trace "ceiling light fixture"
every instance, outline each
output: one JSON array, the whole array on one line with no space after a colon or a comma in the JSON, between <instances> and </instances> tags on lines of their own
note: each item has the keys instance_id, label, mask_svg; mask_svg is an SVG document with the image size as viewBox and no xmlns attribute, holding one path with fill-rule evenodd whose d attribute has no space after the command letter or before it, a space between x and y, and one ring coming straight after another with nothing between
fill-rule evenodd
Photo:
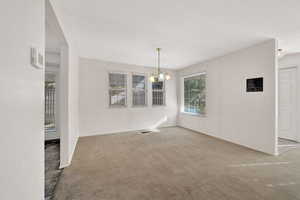
<instances>
[{"instance_id":1,"label":"ceiling light fixture","mask_svg":"<svg viewBox=\"0 0 300 200\"><path fill-rule=\"evenodd\" d=\"M160 68L160 54L161 48L157 48L156 50L157 50L158 59L157 66L157 71L155 73L151 74L150 78L149 78L151 82L156 82L160 81L169 80L171 79L171 76L167 73L162 72Z\"/></svg>"}]
</instances>

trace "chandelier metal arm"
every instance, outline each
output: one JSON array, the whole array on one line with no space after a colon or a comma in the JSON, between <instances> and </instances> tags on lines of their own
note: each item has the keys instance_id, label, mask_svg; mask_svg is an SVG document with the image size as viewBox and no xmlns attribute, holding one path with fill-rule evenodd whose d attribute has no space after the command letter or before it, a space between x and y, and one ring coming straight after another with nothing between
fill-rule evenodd
<instances>
[{"instance_id":1,"label":"chandelier metal arm","mask_svg":"<svg viewBox=\"0 0 300 200\"><path fill-rule=\"evenodd\" d=\"M157 73L159 76L160 72L160 48L157 48L158 60L158 71Z\"/></svg>"},{"instance_id":2,"label":"chandelier metal arm","mask_svg":"<svg viewBox=\"0 0 300 200\"><path fill-rule=\"evenodd\" d=\"M161 81L168 80L172 77L167 73L165 73L161 72L160 63L160 52L161 48L157 48L156 51L157 49L157 73L154 72L150 77L151 78L149 78L151 82Z\"/></svg>"}]
</instances>

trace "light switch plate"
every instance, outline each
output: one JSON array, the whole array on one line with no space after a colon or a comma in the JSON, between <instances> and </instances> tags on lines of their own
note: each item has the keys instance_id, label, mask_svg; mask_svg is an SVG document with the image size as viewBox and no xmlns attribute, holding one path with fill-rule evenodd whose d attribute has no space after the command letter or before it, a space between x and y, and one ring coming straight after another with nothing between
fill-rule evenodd
<instances>
[{"instance_id":1,"label":"light switch plate","mask_svg":"<svg viewBox=\"0 0 300 200\"><path fill-rule=\"evenodd\" d=\"M31 59L31 65L36 68L41 69L45 68L44 67L44 56L42 52L37 48L35 47L31 47L31 56L30 61Z\"/></svg>"}]
</instances>

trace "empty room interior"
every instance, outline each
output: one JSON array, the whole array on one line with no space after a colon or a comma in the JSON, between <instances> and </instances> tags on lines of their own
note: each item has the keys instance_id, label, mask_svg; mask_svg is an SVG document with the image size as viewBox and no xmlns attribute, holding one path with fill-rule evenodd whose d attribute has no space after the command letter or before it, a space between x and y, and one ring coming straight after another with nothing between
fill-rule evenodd
<instances>
[{"instance_id":1,"label":"empty room interior","mask_svg":"<svg viewBox=\"0 0 300 200\"><path fill-rule=\"evenodd\" d=\"M1 137L0 142L0 200L7 200L234 200L300 200L300 11L300 1L260 0L245 1L195 0L182 1L178 0L153 1L139 0L126 1L106 0L32 0L26 1L4 0L0 3L2 31L1 35L0 102Z\"/></svg>"}]
</instances>

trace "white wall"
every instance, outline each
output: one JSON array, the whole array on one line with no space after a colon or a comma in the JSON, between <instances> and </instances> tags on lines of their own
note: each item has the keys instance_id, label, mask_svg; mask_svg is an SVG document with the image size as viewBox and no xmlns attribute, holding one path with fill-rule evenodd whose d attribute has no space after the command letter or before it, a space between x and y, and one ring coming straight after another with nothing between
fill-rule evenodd
<instances>
[{"instance_id":1,"label":"white wall","mask_svg":"<svg viewBox=\"0 0 300 200\"><path fill-rule=\"evenodd\" d=\"M50 37L50 42L47 44L51 44L50 46L50 50L55 49L56 51L57 47L52 44L59 44L60 53L59 88L59 98L60 96L59 105L59 131L61 134L60 141L61 148L60 157L61 161L60 163L60 167L65 167L71 164L72 157L74 152L79 135L78 120L78 61L79 57L78 56L76 42L70 39L66 33L63 25L58 17L55 9L52 5L52 1L47 1L47 25L49 25L49 29L54 36ZM55 62L57 60L50 56L51 61ZM60 42L51 42L51 41L57 40Z\"/></svg>"},{"instance_id":2,"label":"white wall","mask_svg":"<svg viewBox=\"0 0 300 200\"><path fill-rule=\"evenodd\" d=\"M47 72L47 67L59 67L60 63L60 52L57 52L47 51L47 49L46 50L45 54L46 54L45 58L46 66L46 70ZM47 37L46 35L46 39L47 41ZM46 47L47 48L47 45Z\"/></svg>"},{"instance_id":3,"label":"white wall","mask_svg":"<svg viewBox=\"0 0 300 200\"><path fill-rule=\"evenodd\" d=\"M169 71L172 75L172 79L166 82L166 106L161 106L153 107L150 105L151 99L151 90L148 90L148 106L140 108L136 107L135 108L131 107L131 101L129 97L128 101L129 105L127 108L109 108L108 83L108 72L112 71L145 73L148 74L154 71L154 68L144 67L124 64L107 62L89 59L80 59L79 78L79 104L80 136L86 136L90 135L103 134L133 130L137 130L151 128L161 122L165 122L160 126L169 126L176 125L177 106L176 85L176 79L174 71ZM131 90L128 90L130 98ZM150 83L148 83L148 89L150 88ZM130 84L130 79L127 80Z\"/></svg>"},{"instance_id":4,"label":"white wall","mask_svg":"<svg viewBox=\"0 0 300 200\"><path fill-rule=\"evenodd\" d=\"M68 111L69 136L69 164L71 163L74 151L75 151L76 146L79 136L79 85L78 80L79 82L79 59L77 50L76 45L74 42L70 41L69 44L69 61L68 82L68 93L69 91L68 100Z\"/></svg>"},{"instance_id":5,"label":"white wall","mask_svg":"<svg viewBox=\"0 0 300 200\"><path fill-rule=\"evenodd\" d=\"M30 64L30 45L38 47L44 52L45 34L44 30L45 14L44 0L29 0L25 1L13 0L8 1L1 1L0 6L1 17L0 22L4 28L1 32L0 43L0 90L1 94L0 103L0 122L1 126L0 147L0 199L7 200L13 200L17 199L28 200L39 200L44 199L44 109L44 70L33 68Z\"/></svg>"},{"instance_id":6,"label":"white wall","mask_svg":"<svg viewBox=\"0 0 300 200\"><path fill-rule=\"evenodd\" d=\"M277 105L276 86L277 82L276 73L276 57L275 53L276 45L276 40L272 40L211 60L196 64L178 71L178 83L180 95L178 99L182 108L182 88L180 82L180 77L191 74L206 71L207 73L207 113L206 117L193 116L182 113L179 113L178 120L179 125L197 131L238 144L257 150L271 154L276 154L277 149L276 146L277 141L276 137L277 125ZM246 78L253 78L256 77L264 77L264 92L246 93Z\"/></svg>"},{"instance_id":7,"label":"white wall","mask_svg":"<svg viewBox=\"0 0 300 200\"><path fill-rule=\"evenodd\" d=\"M75 47L69 43L68 46L62 46L61 51L61 61L59 91L60 100L61 100L59 109L60 111L60 121L61 143L60 141L61 149L61 154L60 152L61 160L60 167L62 168L66 167L71 164L72 159L76 146L79 136L78 111L79 107L78 100L78 63L78 55Z\"/></svg>"},{"instance_id":8,"label":"white wall","mask_svg":"<svg viewBox=\"0 0 300 200\"><path fill-rule=\"evenodd\" d=\"M300 127L300 104L298 103L300 99L300 53L296 53L294 54L289 54L279 59L278 65L279 67L280 68L297 67L297 88L298 92L297 97L298 100L297 101L298 105L297 103L297 133L299 133ZM300 143L300 134L298 134L298 140Z\"/></svg>"}]
</instances>

